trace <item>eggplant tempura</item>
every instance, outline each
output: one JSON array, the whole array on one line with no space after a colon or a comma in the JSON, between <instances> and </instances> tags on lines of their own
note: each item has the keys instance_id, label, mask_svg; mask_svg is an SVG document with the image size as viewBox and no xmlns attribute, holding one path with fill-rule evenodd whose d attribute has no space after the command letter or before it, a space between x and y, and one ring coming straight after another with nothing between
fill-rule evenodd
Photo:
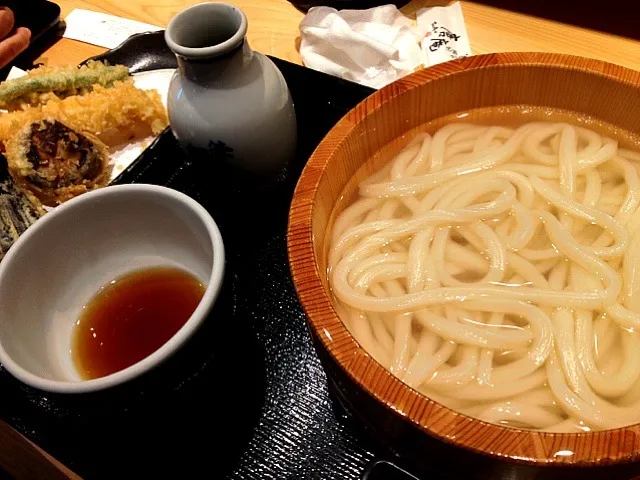
<instances>
[{"instance_id":1,"label":"eggplant tempura","mask_svg":"<svg viewBox=\"0 0 640 480\"><path fill-rule=\"evenodd\" d=\"M167 114L156 90L143 90L136 88L131 80L113 82L113 87L109 88L96 85L91 92L81 95L75 95L62 99L51 100L44 104L18 111L0 114L0 139L4 144L24 126L46 118L58 120L74 130L89 133L98 137L109 147L115 147L136 138L143 138L152 134L159 134L168 124Z\"/></svg>"},{"instance_id":2,"label":"eggplant tempura","mask_svg":"<svg viewBox=\"0 0 640 480\"><path fill-rule=\"evenodd\" d=\"M88 133L77 132L56 120L44 119L30 124L23 128L8 141L6 155L11 173L16 180L31 191L44 203L52 206L65 201L87 191L106 185L109 178L109 155L107 147L96 137Z\"/></svg>"},{"instance_id":3,"label":"eggplant tempura","mask_svg":"<svg viewBox=\"0 0 640 480\"><path fill-rule=\"evenodd\" d=\"M41 67L28 73L25 77L0 83L0 107L9 110L0 114L0 151L5 151L9 165L9 170L16 181L48 205L55 205L91 189L106 185L109 179L109 149L121 147L132 141L140 140L160 133L168 124L167 115L158 91L137 89L125 66L107 66L98 62L93 62L79 68L69 66L55 67Z\"/></svg>"}]
</instances>

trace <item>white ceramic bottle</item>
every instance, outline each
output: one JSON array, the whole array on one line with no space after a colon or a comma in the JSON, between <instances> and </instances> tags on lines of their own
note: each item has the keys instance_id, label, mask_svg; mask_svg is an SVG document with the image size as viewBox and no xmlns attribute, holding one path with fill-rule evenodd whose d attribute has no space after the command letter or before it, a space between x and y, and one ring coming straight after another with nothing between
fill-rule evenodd
<instances>
[{"instance_id":1,"label":"white ceramic bottle","mask_svg":"<svg viewBox=\"0 0 640 480\"><path fill-rule=\"evenodd\" d=\"M165 32L165 38L169 48L177 55L178 69L171 82L168 97L168 111L171 128L178 141L188 150L201 153L210 152L213 160L223 159L239 169L259 176L279 173L294 156L297 137L295 112L288 87L280 71L267 57L251 49L246 39L247 19L243 12L233 5L211 2L192 6L177 14L170 22Z\"/></svg>"}]
</instances>

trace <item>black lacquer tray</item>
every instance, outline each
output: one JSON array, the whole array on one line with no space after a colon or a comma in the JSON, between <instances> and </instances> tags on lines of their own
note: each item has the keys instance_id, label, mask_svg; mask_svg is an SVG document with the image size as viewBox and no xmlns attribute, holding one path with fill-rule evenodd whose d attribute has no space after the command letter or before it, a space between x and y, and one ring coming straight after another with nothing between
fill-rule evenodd
<instances>
[{"instance_id":1,"label":"black lacquer tray","mask_svg":"<svg viewBox=\"0 0 640 480\"><path fill-rule=\"evenodd\" d=\"M334 373L328 380L316 353L290 277L286 249L287 215L295 183L310 154L333 125L356 104L372 93L371 89L273 58L289 85L295 105L298 123L298 152L283 181L269 190L253 188L219 159L186 156L167 129L114 183L150 183L168 186L195 198L210 212L220 227L226 247L226 272L222 293L207 321L185 347L164 364L140 378L108 392L79 395L53 395L34 390L13 379L0 365L0 417L86 479L160 478L297 479L430 480L516 478L581 478L583 473L574 469L543 470L499 462L430 440L416 430L403 437L414 448L404 448L400 458L375 435L381 430L368 428L357 414L348 414L332 385L350 383L327 357L324 365ZM135 35L119 47L97 58L130 66L132 72L175 67L175 59L164 43L163 32ZM619 469L593 469L589 478L632 479L624 465ZM384 408L370 399L367 403L379 413Z\"/></svg>"},{"instance_id":2,"label":"black lacquer tray","mask_svg":"<svg viewBox=\"0 0 640 480\"><path fill-rule=\"evenodd\" d=\"M385 450L332 399L324 372L314 351L288 269L285 234L288 210L296 180L310 154L329 129L352 107L371 93L370 89L273 58L290 86L298 119L299 144L296 160L290 167L286 181L269 192L250 190L218 161L188 158L178 147L170 131L166 131L113 183L150 183L168 186L191 196L207 208L221 228L227 253L226 276L222 294L207 322L184 349L156 370L115 390L79 396L47 394L22 385L0 367L0 416L84 478L118 478L357 479L368 474L373 459L385 455ZM127 64L137 71L175 66L160 33L134 36L122 46L101 56L111 62ZM397 470L384 463L376 468L386 478Z\"/></svg>"}]
</instances>

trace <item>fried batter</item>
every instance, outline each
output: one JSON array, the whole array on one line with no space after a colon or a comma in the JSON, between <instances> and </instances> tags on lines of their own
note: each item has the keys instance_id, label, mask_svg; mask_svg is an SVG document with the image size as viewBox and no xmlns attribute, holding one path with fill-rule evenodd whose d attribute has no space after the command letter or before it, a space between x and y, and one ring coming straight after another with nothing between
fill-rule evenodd
<instances>
[{"instance_id":1,"label":"fried batter","mask_svg":"<svg viewBox=\"0 0 640 480\"><path fill-rule=\"evenodd\" d=\"M29 107L24 110L0 114L0 140L6 146L9 139L25 126L44 119L58 120L73 130L93 134L110 147L118 146L134 139L158 134L168 125L168 118L158 92L154 90L141 90L135 87L131 80L115 81L111 89L96 84L92 91L83 95L76 95L61 99L54 99L43 105Z\"/></svg>"},{"instance_id":2,"label":"fried batter","mask_svg":"<svg viewBox=\"0 0 640 480\"><path fill-rule=\"evenodd\" d=\"M92 189L106 185L109 178L108 164L109 156L107 147L93 135L74 131L57 120L45 119L30 124L22 129L8 141L6 154L10 172L17 181L32 192L44 203L52 206Z\"/></svg>"},{"instance_id":3,"label":"fried batter","mask_svg":"<svg viewBox=\"0 0 640 480\"><path fill-rule=\"evenodd\" d=\"M0 83L0 107L11 110L29 105L34 106L52 100L78 94L83 94L90 91L97 85L109 87L117 80L125 80L129 74L128 68L122 65L108 66L100 62L91 62L81 67L68 66L46 67L40 67L30 71L25 76Z\"/></svg>"}]
</instances>

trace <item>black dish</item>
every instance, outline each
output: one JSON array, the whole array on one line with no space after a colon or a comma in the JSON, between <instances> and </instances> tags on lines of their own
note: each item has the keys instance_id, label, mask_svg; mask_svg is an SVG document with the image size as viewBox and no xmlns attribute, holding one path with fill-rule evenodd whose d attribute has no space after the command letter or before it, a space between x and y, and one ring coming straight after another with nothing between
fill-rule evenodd
<instances>
[{"instance_id":1,"label":"black dish","mask_svg":"<svg viewBox=\"0 0 640 480\"><path fill-rule=\"evenodd\" d=\"M177 67L177 63L175 55L169 49L164 40L164 31L158 31L154 32L142 33L132 35L120 45L104 53L85 60L84 64L91 60L100 61L104 61L113 65L118 64L128 66L131 73L136 73L146 71Z\"/></svg>"},{"instance_id":2,"label":"black dish","mask_svg":"<svg viewBox=\"0 0 640 480\"><path fill-rule=\"evenodd\" d=\"M394 1L382 0L289 0L297 9L306 12L313 7L327 6L337 10L348 9L365 9L372 8L391 3L395 5L399 8L409 3L409 0L398 0Z\"/></svg>"}]
</instances>

